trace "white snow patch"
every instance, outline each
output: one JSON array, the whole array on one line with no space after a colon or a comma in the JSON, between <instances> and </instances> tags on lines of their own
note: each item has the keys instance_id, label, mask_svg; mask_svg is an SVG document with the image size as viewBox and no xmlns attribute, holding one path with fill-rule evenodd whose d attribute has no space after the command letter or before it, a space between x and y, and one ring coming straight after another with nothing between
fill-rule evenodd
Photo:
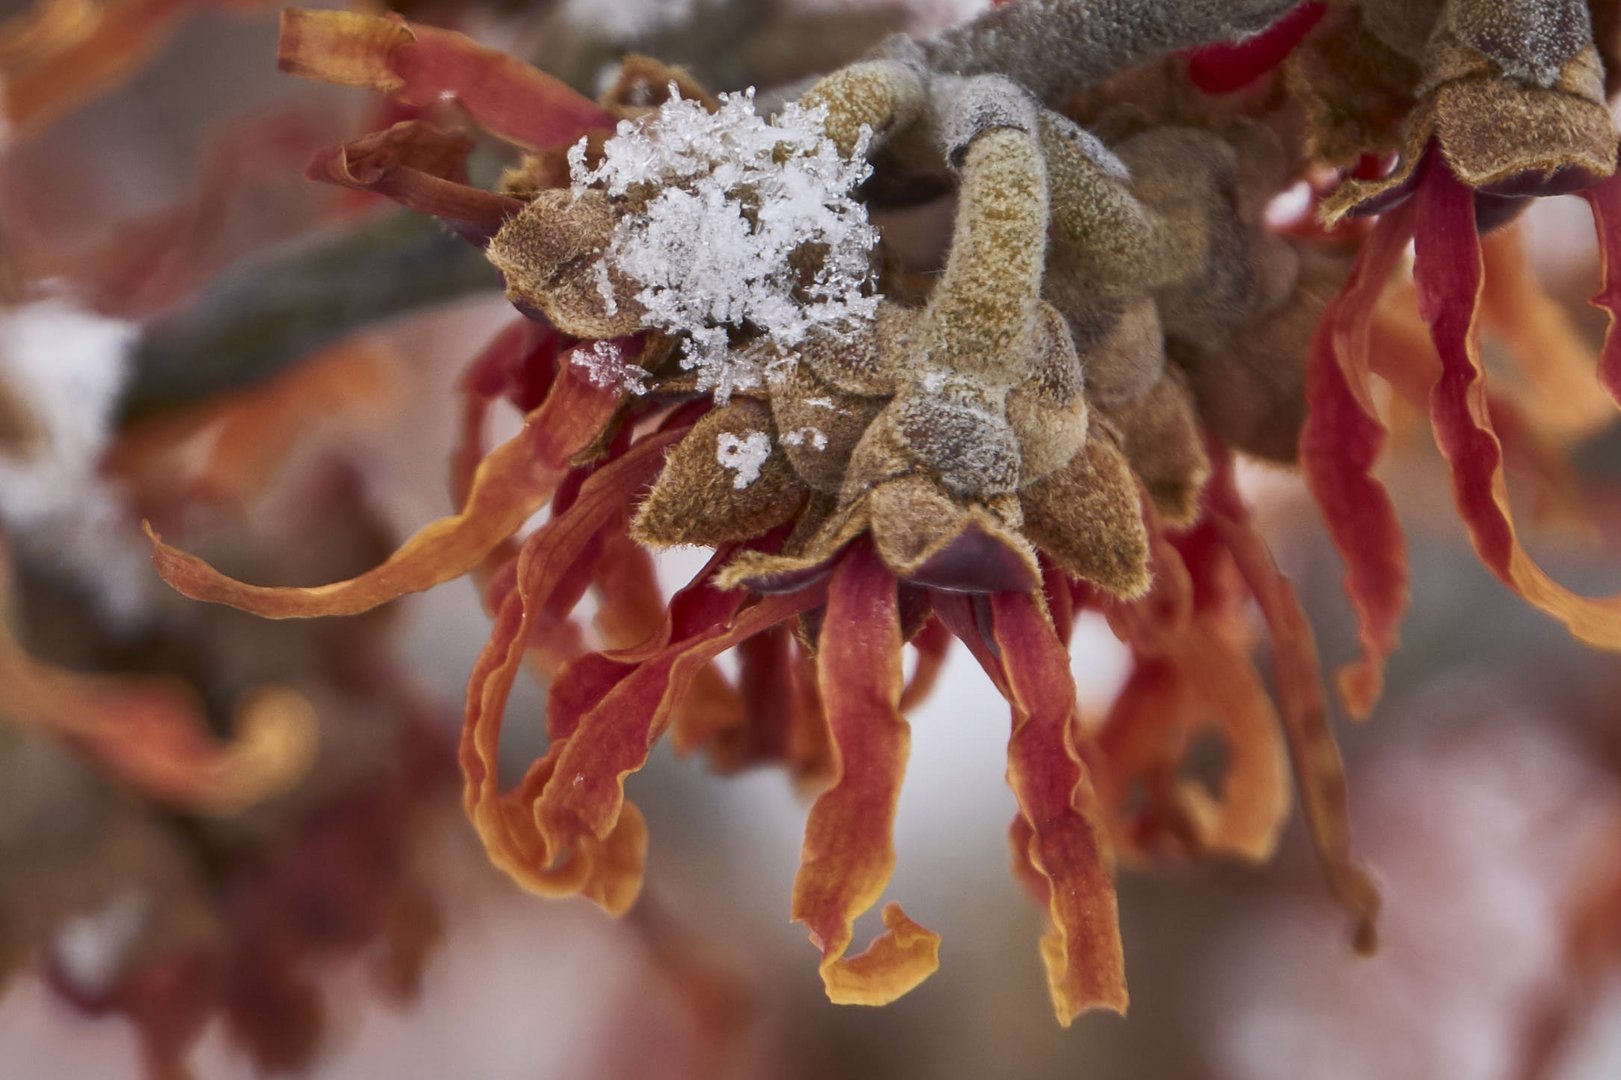
<instances>
[{"instance_id":1,"label":"white snow patch","mask_svg":"<svg viewBox=\"0 0 1621 1080\"><path fill-rule=\"evenodd\" d=\"M809 443L814 450L821 451L825 450L828 444L828 438L824 432L814 426L806 426L801 428L789 431L783 434L782 439L783 443L790 446L800 446Z\"/></svg>"},{"instance_id":2,"label":"white snow patch","mask_svg":"<svg viewBox=\"0 0 1621 1080\"><path fill-rule=\"evenodd\" d=\"M733 487L738 490L746 489L759 478L763 466L772 452L770 436L763 432L752 432L743 437L723 432L718 435L716 459L721 466L737 473L733 480Z\"/></svg>"},{"instance_id":3,"label":"white snow patch","mask_svg":"<svg viewBox=\"0 0 1621 1080\"><path fill-rule=\"evenodd\" d=\"M98 995L109 990L122 972L125 958L152 915L152 899L147 893L132 887L118 893L100 910L68 919L60 927L53 942L55 958L69 981L75 988L89 995Z\"/></svg>"},{"instance_id":4,"label":"white snow patch","mask_svg":"<svg viewBox=\"0 0 1621 1080\"><path fill-rule=\"evenodd\" d=\"M0 312L0 381L24 408L40 434L38 445L15 457L0 454L0 521L18 546L51 561L71 577L87 585L114 621L130 621L139 613L150 572L149 555L126 510L123 494L105 480L98 469L127 372L127 355L138 333L136 325L85 311L63 296L51 296Z\"/></svg>"},{"instance_id":5,"label":"white snow patch","mask_svg":"<svg viewBox=\"0 0 1621 1080\"><path fill-rule=\"evenodd\" d=\"M826 108L806 109L792 103L770 120L755 112L753 91L722 95L717 113L673 95L671 100L646 119L621 122L597 169L586 168L584 141L570 151L571 178L577 190L593 185L641 207L622 216L598 268L600 289L611 267L642 286L636 300L647 310L649 325L684 337L683 367L698 372L698 386L723 403L733 391L759 386L769 370L795 363L799 346L813 333L848 334L873 320L878 304L870 256L879 236L851 191L869 175L865 137L849 159L822 133ZM760 336L746 356L732 349L730 331L748 329ZM809 275L793 261L811 250L823 256Z\"/></svg>"}]
</instances>

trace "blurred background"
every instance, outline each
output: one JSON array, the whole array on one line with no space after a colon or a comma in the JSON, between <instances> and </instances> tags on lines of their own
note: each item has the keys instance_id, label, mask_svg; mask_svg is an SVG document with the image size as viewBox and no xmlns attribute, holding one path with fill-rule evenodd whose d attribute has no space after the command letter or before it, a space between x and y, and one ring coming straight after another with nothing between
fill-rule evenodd
<instances>
[{"instance_id":1,"label":"blurred background","mask_svg":"<svg viewBox=\"0 0 1621 1080\"><path fill-rule=\"evenodd\" d=\"M430 223L302 179L311 152L377 126L376 100L276 72L276 7L253 0L4 0L0 14L0 506L7 634L0 674L0 1076L36 1080L293 1072L326 1078L820 1077L1609 1079L1621 1067L1621 664L1573 642L1480 569L1449 512L1446 479L1420 430L1401 437L1389 475L1413 538L1416 594L1385 702L1364 725L1338 725L1350 772L1355 839L1386 893L1381 953L1358 960L1295 822L1270 866L1202 862L1120 874L1132 1012L1055 1025L1037 952L1041 915L1008 873L1005 703L960 652L913 721L913 753L897 822L898 869L888 895L944 937L941 972L899 1003L876 1011L827 1004L804 933L786 918L807 802L773 771L720 779L662 748L630 787L653 829L647 889L635 913L616 922L585 902L531 898L488 867L461 813L451 754L466 676L489 627L474 586L459 581L356 620L277 624L179 599L152 574L140 520L255 581L327 581L375 563L403 536L445 511L461 367L510 317L492 272ZM977 10L976 0L412 0L400 10L514 51L586 91L630 48L686 65L713 89L781 85L833 67L895 30L932 30ZM1338 559L1295 478L1259 468L1244 475L1276 555L1301 587L1330 665L1354 652ZM1538 535L1536 550L1575 583L1610 587L1621 524L1621 442L1601 433L1578 448L1573 479L1590 521ZM1551 201L1521 225L1539 275L1592 342L1603 319L1583 306L1597 273L1585 208ZM1083 622L1072 654L1085 709L1098 716L1126 676L1128 657L1101 623ZM142 720L135 740L209 761L211 782L181 785L112 732L127 717ZM541 689L522 686L510 709L515 764L540 747ZM370 283L361 308L332 313L320 296ZM308 347L345 318L366 331ZM660 573L679 585L696 563L672 558ZM183 734L197 717L214 741Z\"/></svg>"}]
</instances>

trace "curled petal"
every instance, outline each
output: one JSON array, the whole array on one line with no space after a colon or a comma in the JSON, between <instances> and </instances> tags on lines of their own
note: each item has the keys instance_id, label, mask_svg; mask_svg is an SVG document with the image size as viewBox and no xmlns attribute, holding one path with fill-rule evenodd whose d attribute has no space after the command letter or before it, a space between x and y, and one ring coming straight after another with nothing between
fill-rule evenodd
<instances>
[{"instance_id":1,"label":"curled petal","mask_svg":"<svg viewBox=\"0 0 1621 1080\"><path fill-rule=\"evenodd\" d=\"M1237 492L1230 456L1215 454L1217 469L1207 490L1207 513L1260 608L1272 641L1282 718L1297 785L1318 859L1336 896L1353 918L1355 947L1366 954L1377 948L1376 922L1381 898L1371 879L1352 857L1347 787L1343 763L1330 726L1314 636L1291 583L1278 568Z\"/></svg>"},{"instance_id":2,"label":"curled petal","mask_svg":"<svg viewBox=\"0 0 1621 1080\"><path fill-rule=\"evenodd\" d=\"M1578 639L1603 649L1621 649L1621 594L1599 599L1577 595L1550 578L1521 546L1514 527L1504 472L1503 449L1492 424L1479 348L1477 323L1482 289L1483 263L1472 192L1438 161L1422 175L1417 195L1418 221L1414 275L1422 310L1441 360L1441 376L1431 394L1431 419L1438 445L1452 473L1455 498L1478 555L1486 566L1535 606L1563 622Z\"/></svg>"},{"instance_id":3,"label":"curled petal","mask_svg":"<svg viewBox=\"0 0 1621 1080\"><path fill-rule=\"evenodd\" d=\"M1346 590L1356 611L1362 658L1337 673L1340 696L1353 717L1366 717L1382 693L1385 661L1398 645L1400 623L1409 602L1409 573L1406 542L1390 496L1373 472L1387 435L1373 403L1370 377L1373 313L1411 235L1412 208L1405 204L1380 219L1360 251L1344 290L1328 304L1313 340L1307 387L1309 410L1301 439L1299 459L1307 482L1346 565Z\"/></svg>"},{"instance_id":4,"label":"curled petal","mask_svg":"<svg viewBox=\"0 0 1621 1080\"><path fill-rule=\"evenodd\" d=\"M312 587L272 587L249 585L227 577L198 558L165 544L148 525L158 572L176 590L194 599L229 605L270 619L356 614L406 594L421 591L468 573L544 504L574 456L591 445L611 419L617 405L616 395L575 377L571 367L557 381L544 404L526 417L523 431L487 456L473 479L467 500L459 513L425 526L380 566L347 581Z\"/></svg>"},{"instance_id":5,"label":"curled petal","mask_svg":"<svg viewBox=\"0 0 1621 1080\"><path fill-rule=\"evenodd\" d=\"M645 640L656 632L662 620L665 607L653 560L647 549L635 543L622 528L609 530L603 538L600 555L592 575L592 585L598 599L598 608L593 621L608 648L625 648Z\"/></svg>"},{"instance_id":6,"label":"curled petal","mask_svg":"<svg viewBox=\"0 0 1621 1080\"><path fill-rule=\"evenodd\" d=\"M1075 745L1075 693L1067 653L1033 598L1002 592L990 597L995 639L1006 675L1013 713L1007 776L1029 830L1015 833L1024 840L1015 857L1026 865L1025 881L1039 884L1050 923L1040 945L1058 1020L1067 1027L1079 1014L1097 1006L1124 1013L1128 1002L1110 850L1091 781Z\"/></svg>"},{"instance_id":7,"label":"curled petal","mask_svg":"<svg viewBox=\"0 0 1621 1080\"><path fill-rule=\"evenodd\" d=\"M458 507L465 504L480 462L486 454L486 428L490 406L501 396L511 392L519 381L536 381L539 398L523 407L524 412L542 402L555 377L557 356L564 344L561 335L551 325L520 317L503 328L465 368L457 386L463 402L458 445L452 453L450 475L452 502Z\"/></svg>"},{"instance_id":8,"label":"curled petal","mask_svg":"<svg viewBox=\"0 0 1621 1080\"><path fill-rule=\"evenodd\" d=\"M938 621L950 631L951 635L964 644L981 668L1005 698L1009 696L1006 679L1000 660L999 648L993 639L989 606L984 595L930 590L931 605Z\"/></svg>"},{"instance_id":9,"label":"curled petal","mask_svg":"<svg viewBox=\"0 0 1621 1080\"><path fill-rule=\"evenodd\" d=\"M140 512L161 520L177 520L200 505L242 507L261 492L308 433L348 414L363 414L388 402L396 385L398 357L376 339L358 338L319 351L292 370L252 389L215 396L206 403L172 411L129 424L109 451L102 467L129 488Z\"/></svg>"},{"instance_id":10,"label":"curled petal","mask_svg":"<svg viewBox=\"0 0 1621 1080\"><path fill-rule=\"evenodd\" d=\"M831 734L833 782L814 803L807 820L800 867L793 890L792 918L807 927L812 943L822 951L821 975L830 1000L843 1004L884 1005L909 992L937 969L939 937L908 919L896 904L884 910L885 932L862 955L846 958L855 919L875 902L887 886L895 861L891 830L910 741L909 727L898 709L902 691L901 636L896 580L867 542L857 542L841 558L828 590L828 607L817 655L818 680Z\"/></svg>"},{"instance_id":11,"label":"curled petal","mask_svg":"<svg viewBox=\"0 0 1621 1080\"><path fill-rule=\"evenodd\" d=\"M502 792L499 779L499 755L504 710L515 677L522 664L532 622L597 535L657 473L666 451L684 432L674 431L652 436L587 479L570 510L546 523L525 542L519 557L516 582L496 611L491 635L469 679L466 712L459 753L465 784L465 807L492 860L525 887L544 895L567 895L582 892L628 906L640 879L640 864L630 865L629 856L643 849L636 835L646 836L639 814L620 815L619 831L585 839L561 865L553 865L559 855L537 829L530 809L551 777L556 763L556 749L533 766L516 792Z\"/></svg>"},{"instance_id":12,"label":"curled petal","mask_svg":"<svg viewBox=\"0 0 1621 1080\"><path fill-rule=\"evenodd\" d=\"M462 181L466 158L474 143L465 137L444 132L423 121L407 119L384 131L318 152L305 174L311 179L384 196L412 210L434 215L471 242L486 244L508 219L522 210L524 204L516 198L470 186Z\"/></svg>"},{"instance_id":13,"label":"curled petal","mask_svg":"<svg viewBox=\"0 0 1621 1080\"><path fill-rule=\"evenodd\" d=\"M593 128L614 128L613 116L562 82L499 51L481 46L462 34L388 18L338 11L288 9L283 11L278 62L283 71L330 82L379 90L411 105L429 106L448 99L458 102L480 127L507 141L536 151L571 144Z\"/></svg>"},{"instance_id":14,"label":"curled petal","mask_svg":"<svg viewBox=\"0 0 1621 1080\"><path fill-rule=\"evenodd\" d=\"M626 777L644 766L653 744L668 724L673 710L711 660L742 642L820 604L822 590L812 589L795 594L766 598L670 644L640 661L576 722L570 732L553 729L557 779L543 787L533 805L534 820L543 838L554 851L594 838L605 840L620 823Z\"/></svg>"}]
</instances>

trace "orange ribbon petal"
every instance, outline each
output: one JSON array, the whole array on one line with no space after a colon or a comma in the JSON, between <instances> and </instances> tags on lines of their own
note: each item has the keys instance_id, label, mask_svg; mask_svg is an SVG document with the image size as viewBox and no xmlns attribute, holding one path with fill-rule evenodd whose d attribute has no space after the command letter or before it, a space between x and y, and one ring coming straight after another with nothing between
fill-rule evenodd
<instances>
[{"instance_id":1,"label":"orange ribbon petal","mask_svg":"<svg viewBox=\"0 0 1621 1080\"><path fill-rule=\"evenodd\" d=\"M441 519L423 528L380 566L347 581L312 587L270 587L245 584L220 573L204 561L164 543L148 524L158 573L176 590L193 599L229 605L270 619L357 614L409 593L422 591L470 572L543 505L577 453L588 447L614 415L618 394L591 385L566 364L543 405L526 416L523 431L487 456L474 477L466 503L458 514Z\"/></svg>"},{"instance_id":2,"label":"orange ribbon petal","mask_svg":"<svg viewBox=\"0 0 1621 1080\"><path fill-rule=\"evenodd\" d=\"M667 449L685 433L677 431L654 435L591 475L568 511L541 526L522 546L515 584L496 611L492 633L470 676L459 758L464 774L466 810L493 862L524 886L543 895L569 895L583 890L627 907L641 878L636 854L645 850L645 828L638 814L621 814L618 833L583 843L562 866L552 866L558 854L537 829L530 809L551 776L556 757L553 752L534 765L516 791L504 794L499 783L500 742L506 703L527 647L531 623L602 528L657 475Z\"/></svg>"},{"instance_id":3,"label":"orange ribbon petal","mask_svg":"<svg viewBox=\"0 0 1621 1080\"><path fill-rule=\"evenodd\" d=\"M537 827L555 850L592 836L603 838L616 826L624 800L624 783L629 774L644 768L652 746L666 727L673 710L700 671L721 653L821 603L821 589L813 588L762 599L727 619L724 612L710 626L680 638L638 663L565 732L554 733L557 781L547 784L534 805ZM733 608L745 598L734 594L729 601Z\"/></svg>"},{"instance_id":4,"label":"orange ribbon petal","mask_svg":"<svg viewBox=\"0 0 1621 1080\"><path fill-rule=\"evenodd\" d=\"M1213 473L1206 490L1208 520L1220 535L1259 606L1272 641L1282 717L1295 776L1316 853L1332 890L1353 918L1356 947L1363 953L1374 951L1380 896L1372 881L1352 857L1347 787L1342 759L1331 731L1314 636L1291 583L1279 570L1236 489L1230 455L1212 445Z\"/></svg>"},{"instance_id":5,"label":"orange ribbon petal","mask_svg":"<svg viewBox=\"0 0 1621 1080\"><path fill-rule=\"evenodd\" d=\"M1338 671L1337 686L1348 711L1358 719L1369 714L1382 692L1385 661L1398 645L1400 623L1409 602L1409 573L1406 542L1390 497L1373 472L1387 435L1373 403L1370 380L1373 315L1386 285L1399 264L1411 233L1412 206L1405 204L1382 217L1363 244L1343 291L1329 303L1313 339L1307 390L1309 409L1300 444L1300 462L1307 484L1321 508L1330 534L1346 565L1346 591L1356 611L1362 658Z\"/></svg>"},{"instance_id":6,"label":"orange ribbon petal","mask_svg":"<svg viewBox=\"0 0 1621 1080\"><path fill-rule=\"evenodd\" d=\"M386 197L409 209L437 217L463 237L480 245L486 244L509 218L523 209L523 201L462 183L465 159L474 144L465 136L448 134L423 121L407 119L386 130L319 151L306 170L307 178Z\"/></svg>"},{"instance_id":7,"label":"orange ribbon petal","mask_svg":"<svg viewBox=\"0 0 1621 1080\"><path fill-rule=\"evenodd\" d=\"M1033 598L1012 592L990 596L995 643L999 649L1013 709L1007 776L1029 830L1015 830L1025 881L1042 886L1050 925L1040 945L1058 1021L1067 1027L1082 1012L1101 1007L1124 1013L1128 1003L1110 849L1090 779L1075 745L1076 717L1075 691L1067 652Z\"/></svg>"},{"instance_id":8,"label":"orange ribbon petal","mask_svg":"<svg viewBox=\"0 0 1621 1080\"><path fill-rule=\"evenodd\" d=\"M1504 472L1503 450L1492 424L1479 348L1478 320L1483 278L1482 250L1476 229L1474 193L1436 159L1421 177L1414 200L1418 217L1414 274L1421 309L1441 360L1442 373L1431 394L1431 420L1438 445L1451 470L1455 499L1479 557L1490 570L1536 607L1560 620L1579 640L1604 649L1621 650L1621 594L1599 599L1580 596L1554 581L1524 550L1516 535ZM1606 378L1613 378L1613 332L1604 358ZM1606 194L1594 206L1607 235Z\"/></svg>"},{"instance_id":9,"label":"orange ribbon petal","mask_svg":"<svg viewBox=\"0 0 1621 1080\"><path fill-rule=\"evenodd\" d=\"M850 546L840 559L828 587L828 604L818 648L818 677L832 739L833 783L815 801L807 820L799 870L793 889L792 918L807 927L812 943L822 951L820 971L829 1000L842 1004L884 1005L911 991L938 968L939 936L911 921L895 903L885 907L885 930L864 953L849 959L844 955L853 939L853 921L876 902L890 880L895 860L891 831L910 741L909 727L898 709L902 690L902 646L896 580L864 539Z\"/></svg>"},{"instance_id":10,"label":"orange ribbon petal","mask_svg":"<svg viewBox=\"0 0 1621 1080\"><path fill-rule=\"evenodd\" d=\"M430 106L450 99L460 104L480 127L509 142L535 151L573 144L589 130L615 127L615 117L559 80L500 51L482 46L461 34L391 18L340 11L288 9L283 12L278 63L283 71L328 82L374 89L411 105Z\"/></svg>"}]
</instances>

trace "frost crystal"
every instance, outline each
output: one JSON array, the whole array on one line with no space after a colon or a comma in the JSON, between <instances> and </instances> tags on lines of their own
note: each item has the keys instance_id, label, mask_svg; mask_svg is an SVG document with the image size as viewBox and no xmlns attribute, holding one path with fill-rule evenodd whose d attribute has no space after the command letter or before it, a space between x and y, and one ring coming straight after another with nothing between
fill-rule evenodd
<instances>
[{"instance_id":1,"label":"frost crystal","mask_svg":"<svg viewBox=\"0 0 1621 1080\"><path fill-rule=\"evenodd\" d=\"M763 466L772 452L770 436L763 432L752 432L741 438L733 434L724 432L718 435L716 459L721 466L737 473L733 480L733 487L738 490L744 490L759 478Z\"/></svg>"},{"instance_id":2,"label":"frost crystal","mask_svg":"<svg viewBox=\"0 0 1621 1080\"><path fill-rule=\"evenodd\" d=\"M598 388L617 388L632 394L641 395L647 392L646 380L649 372L626 359L624 349L613 341L600 340L572 350L569 355L571 363L582 371L588 381Z\"/></svg>"},{"instance_id":3,"label":"frost crystal","mask_svg":"<svg viewBox=\"0 0 1621 1080\"><path fill-rule=\"evenodd\" d=\"M583 141L570 152L571 177L577 189L596 185L628 205L598 268L600 286L607 288L610 267L641 286L636 299L647 311L649 325L685 337L684 367L698 371L698 386L723 401L735 390L759 386L769 367L793 363L810 333L849 333L873 318L878 304L870 257L878 236L852 191L869 174L864 140L849 159L822 133L826 108L806 109L792 103L771 120L756 114L752 92L723 95L713 115L699 103L673 96L671 100L644 120L622 122L595 169L586 167ZM754 331L762 340L744 356L730 349L730 329Z\"/></svg>"}]
</instances>

